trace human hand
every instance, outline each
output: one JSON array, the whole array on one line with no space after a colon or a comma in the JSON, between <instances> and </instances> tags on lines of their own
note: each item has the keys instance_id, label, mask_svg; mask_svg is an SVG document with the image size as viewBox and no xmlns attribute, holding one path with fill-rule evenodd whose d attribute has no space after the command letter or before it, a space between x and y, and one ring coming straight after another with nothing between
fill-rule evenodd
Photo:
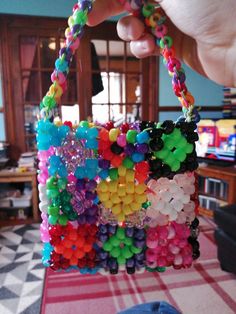
<instances>
[{"instance_id":1,"label":"human hand","mask_svg":"<svg viewBox=\"0 0 236 314\"><path fill-rule=\"evenodd\" d=\"M157 0L169 18L167 23L170 35L174 40L174 46L178 57L196 71L203 75L220 84L230 86L236 86L236 27L235 21L236 4L236 0L208 0L204 1L194 0ZM153 36L144 32L144 26L142 22L133 16L127 16L120 19L117 26L118 35L125 41L130 41L131 50L134 55L140 58L159 53L159 49L155 44ZM94 8L90 14L88 24L92 26L96 25L110 17L124 12L124 7L120 4L119 0L97 0L94 4Z\"/></svg>"}]
</instances>

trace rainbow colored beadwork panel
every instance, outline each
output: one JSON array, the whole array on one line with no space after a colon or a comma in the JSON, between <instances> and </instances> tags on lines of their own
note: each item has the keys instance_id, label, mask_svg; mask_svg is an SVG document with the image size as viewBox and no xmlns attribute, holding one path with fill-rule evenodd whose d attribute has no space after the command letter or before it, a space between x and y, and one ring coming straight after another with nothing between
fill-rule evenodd
<instances>
[{"instance_id":1,"label":"rainbow colored beadwork panel","mask_svg":"<svg viewBox=\"0 0 236 314\"><path fill-rule=\"evenodd\" d=\"M83 274L94 274L98 272L105 274L116 274L120 271L125 271L129 274L145 271L154 271L163 272L168 267L179 269L191 267L193 261L199 257L198 228L199 222L196 216L198 207L197 188L197 178L194 171L198 168L194 143L199 139L196 130L199 116L193 105L194 99L186 87L184 71L175 56L171 38L167 35L167 28L164 24L165 18L159 6L150 5L145 1L123 1L126 9L144 22L151 33L155 35L165 64L172 79L173 89L179 100L183 109L183 115L175 122L168 120L162 122L138 121L131 124L125 123L115 128L112 121L103 125L82 120L77 126L69 122L62 123L54 118L55 109L66 89L66 81L71 60L79 45L89 12L92 8L92 0L79 0L73 9L73 15L68 19L69 26L65 33L66 37L65 46L61 49L51 77L52 85L40 105L40 119L37 126L38 166L38 186L42 221L40 229L42 242L44 243L42 262L45 266L56 270L77 270Z\"/></svg>"}]
</instances>

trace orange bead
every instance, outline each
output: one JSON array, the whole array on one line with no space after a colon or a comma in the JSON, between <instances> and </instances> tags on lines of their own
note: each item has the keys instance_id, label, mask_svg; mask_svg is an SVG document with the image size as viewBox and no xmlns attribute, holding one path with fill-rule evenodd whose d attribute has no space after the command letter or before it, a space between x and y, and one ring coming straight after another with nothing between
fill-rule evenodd
<instances>
[{"instance_id":1,"label":"orange bead","mask_svg":"<svg viewBox=\"0 0 236 314\"><path fill-rule=\"evenodd\" d=\"M91 251L92 249L92 244L88 243L85 243L84 248L83 246L83 251L87 253Z\"/></svg>"},{"instance_id":2,"label":"orange bead","mask_svg":"<svg viewBox=\"0 0 236 314\"><path fill-rule=\"evenodd\" d=\"M76 241L78 236L77 233L77 231L75 230L71 230L69 234L68 235L68 239L73 240L71 241Z\"/></svg>"},{"instance_id":3,"label":"orange bead","mask_svg":"<svg viewBox=\"0 0 236 314\"><path fill-rule=\"evenodd\" d=\"M66 248L63 253L63 256L68 259L70 259L72 256L74 251L70 248Z\"/></svg>"},{"instance_id":4,"label":"orange bead","mask_svg":"<svg viewBox=\"0 0 236 314\"><path fill-rule=\"evenodd\" d=\"M85 241L84 237L80 237L82 236L78 237L78 238L74 243L75 246L79 248L82 248L84 245Z\"/></svg>"},{"instance_id":5,"label":"orange bead","mask_svg":"<svg viewBox=\"0 0 236 314\"><path fill-rule=\"evenodd\" d=\"M73 255L70 260L70 265L72 266L76 266L78 262L78 259Z\"/></svg>"},{"instance_id":6,"label":"orange bead","mask_svg":"<svg viewBox=\"0 0 236 314\"><path fill-rule=\"evenodd\" d=\"M73 244L73 242L67 238L66 238L62 240L62 245L66 248L70 248Z\"/></svg>"},{"instance_id":7,"label":"orange bead","mask_svg":"<svg viewBox=\"0 0 236 314\"><path fill-rule=\"evenodd\" d=\"M59 244L54 247L55 252L59 254L63 254L64 250L64 246L61 244Z\"/></svg>"},{"instance_id":8,"label":"orange bead","mask_svg":"<svg viewBox=\"0 0 236 314\"><path fill-rule=\"evenodd\" d=\"M111 160L112 167L113 165L116 169L117 168L122 164L123 158L121 156L114 155L114 156Z\"/></svg>"},{"instance_id":9,"label":"orange bead","mask_svg":"<svg viewBox=\"0 0 236 314\"><path fill-rule=\"evenodd\" d=\"M82 259L85 255L85 252L82 250L78 249L74 252L74 256L78 259Z\"/></svg>"},{"instance_id":10,"label":"orange bead","mask_svg":"<svg viewBox=\"0 0 236 314\"><path fill-rule=\"evenodd\" d=\"M104 128L102 128L99 133L99 139L103 140L104 141L109 141L109 134L108 130L107 130Z\"/></svg>"}]
</instances>

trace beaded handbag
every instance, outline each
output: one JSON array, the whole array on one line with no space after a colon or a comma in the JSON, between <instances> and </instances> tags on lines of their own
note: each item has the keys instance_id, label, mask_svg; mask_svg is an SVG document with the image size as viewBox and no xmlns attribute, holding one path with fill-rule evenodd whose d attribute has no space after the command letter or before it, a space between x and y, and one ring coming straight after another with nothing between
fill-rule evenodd
<instances>
[{"instance_id":1,"label":"beaded handbag","mask_svg":"<svg viewBox=\"0 0 236 314\"><path fill-rule=\"evenodd\" d=\"M172 266L177 269L190 267L193 260L199 257L198 228L199 221L196 217L198 204L196 189L197 183L194 171L198 165L196 160L195 143L198 139L196 124L199 120L199 115L193 105L194 99L187 89L185 83L185 75L180 62L175 56L171 38L167 35L166 18L160 7L141 0L122 1L129 12L142 20L150 32L155 36L165 63L171 77L173 89L183 108L183 115L175 122L168 120L161 123L141 121L130 124L125 123L116 129L110 121L105 126L82 120L77 126L70 123L63 124L53 119L56 106L65 90L65 84L71 60L80 42L89 12L92 8L92 0L79 0L73 9L73 14L69 19L69 28L65 31L66 37L65 46L61 50L51 77L52 85L40 105L40 119L37 126L37 139L39 166L38 185L40 202L39 207L42 213L41 238L44 244L42 261L45 266L57 270L77 270L82 273L94 274L98 272L105 274L115 274L119 271L126 270L128 274L144 271L156 271L161 272Z\"/></svg>"}]
</instances>

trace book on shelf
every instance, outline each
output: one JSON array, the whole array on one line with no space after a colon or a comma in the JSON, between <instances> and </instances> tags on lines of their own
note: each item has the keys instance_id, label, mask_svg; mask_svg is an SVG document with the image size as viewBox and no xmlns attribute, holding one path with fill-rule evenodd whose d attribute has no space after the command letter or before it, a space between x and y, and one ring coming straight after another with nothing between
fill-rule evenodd
<instances>
[{"instance_id":1,"label":"book on shelf","mask_svg":"<svg viewBox=\"0 0 236 314\"><path fill-rule=\"evenodd\" d=\"M35 165L35 163L36 153L34 152L29 152L21 154L20 159L18 161L18 167L21 168L33 169Z\"/></svg>"}]
</instances>

